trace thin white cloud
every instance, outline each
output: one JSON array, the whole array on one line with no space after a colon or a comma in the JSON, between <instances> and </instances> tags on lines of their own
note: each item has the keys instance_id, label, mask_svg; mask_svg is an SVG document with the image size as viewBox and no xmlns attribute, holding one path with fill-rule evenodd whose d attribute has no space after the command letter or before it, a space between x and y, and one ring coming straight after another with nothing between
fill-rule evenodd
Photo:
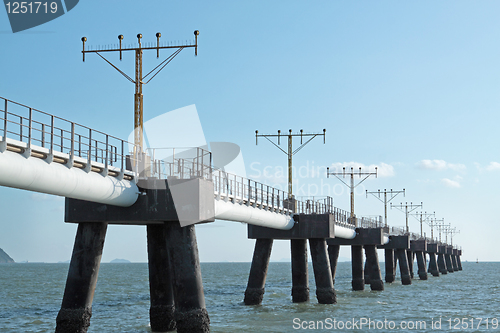
<instances>
[{"instance_id":1,"label":"thin white cloud","mask_svg":"<svg viewBox=\"0 0 500 333\"><path fill-rule=\"evenodd\" d=\"M433 170L441 171L444 170L465 171L467 167L463 164L457 164L449 163L443 160L431 160L425 159L418 162L417 165L420 169Z\"/></svg>"},{"instance_id":2,"label":"thin white cloud","mask_svg":"<svg viewBox=\"0 0 500 333\"><path fill-rule=\"evenodd\" d=\"M392 165L384 163L366 165L362 163L351 161L353 162L344 162L332 163L330 166L330 172L342 172L344 167L345 167L346 172L351 170L351 166L356 173L361 166L362 172L375 172L375 168L377 168L377 177L391 177L395 175L394 167Z\"/></svg>"},{"instance_id":3,"label":"thin white cloud","mask_svg":"<svg viewBox=\"0 0 500 333\"><path fill-rule=\"evenodd\" d=\"M443 178L441 181L444 185L450 188L460 188L461 186L459 182L460 181L451 180L447 178Z\"/></svg>"},{"instance_id":4,"label":"thin white cloud","mask_svg":"<svg viewBox=\"0 0 500 333\"><path fill-rule=\"evenodd\" d=\"M493 171L500 170L500 163L498 162L490 162L490 163L486 168L486 170L491 171Z\"/></svg>"}]
</instances>

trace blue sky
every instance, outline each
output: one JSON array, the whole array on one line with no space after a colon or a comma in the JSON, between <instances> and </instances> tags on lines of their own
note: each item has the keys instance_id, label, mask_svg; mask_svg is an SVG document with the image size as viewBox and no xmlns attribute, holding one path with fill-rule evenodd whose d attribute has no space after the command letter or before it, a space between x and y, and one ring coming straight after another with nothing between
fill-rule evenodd
<instances>
[{"instance_id":1,"label":"blue sky","mask_svg":"<svg viewBox=\"0 0 500 333\"><path fill-rule=\"evenodd\" d=\"M337 207L349 210L348 192L338 180L311 173L312 168L347 165L379 166L379 177L367 180L356 196L356 215L383 215L383 206L374 198L365 198L364 189L406 189L406 197L398 197L395 202L424 202L424 211L433 211L462 232L453 239L464 248L464 260L500 260L495 248L500 226L495 203L499 196L496 185L500 180L498 149L500 46L496 37L500 34L499 3L495 1L472 2L468 1L211 1L114 1L101 2L81 1L72 11L55 20L24 32L12 34L5 11L0 11L0 63L1 69L0 96L19 102L126 139L133 128L133 85L95 55L88 55L85 64L81 58L81 36L87 36L89 45L116 44L118 34L124 34L124 43L135 42L137 33L143 33L143 42L155 42L155 32L162 32L162 41L191 40L195 29L200 30L198 58L191 49L185 50L159 75L144 88L144 119L148 120L171 110L195 103L207 141L233 142L241 147L248 175L276 186L286 186L286 177L279 171L286 166L286 156L263 139L255 146L254 132L273 133L279 129L312 132L327 129L326 144L317 138L293 158L297 171L296 194L333 195ZM76 226L64 223L63 199L1 187L0 246L16 260L56 262L70 259ZM201 261L251 261L254 242L246 239L246 225L226 221L196 227ZM103 262L118 258L147 261L145 227L109 226ZM289 242L276 241L272 260L289 258ZM117 54L108 56L129 74L133 76L133 56L130 52L120 64ZM389 209L389 223L394 226L404 226L404 213ZM144 68L154 68L159 62L154 51L144 54ZM409 229L418 232L418 222L412 218ZM340 256L348 257L347 247Z\"/></svg>"}]
</instances>

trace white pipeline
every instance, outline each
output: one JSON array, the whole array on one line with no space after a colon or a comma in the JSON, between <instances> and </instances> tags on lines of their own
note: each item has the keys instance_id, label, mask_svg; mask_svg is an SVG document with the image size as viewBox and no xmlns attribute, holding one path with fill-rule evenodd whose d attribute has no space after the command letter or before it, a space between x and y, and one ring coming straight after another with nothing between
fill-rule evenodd
<instances>
[{"instance_id":1,"label":"white pipeline","mask_svg":"<svg viewBox=\"0 0 500 333\"><path fill-rule=\"evenodd\" d=\"M45 160L34 157L26 157L18 153L6 150L0 154L0 186L4 186L61 196L78 199L125 207L131 206L137 200L138 194L138 188L134 182L109 176L105 176L95 172L87 172L81 169L75 167L71 168L65 165L55 162L49 163Z\"/></svg>"},{"instance_id":2,"label":"white pipeline","mask_svg":"<svg viewBox=\"0 0 500 333\"><path fill-rule=\"evenodd\" d=\"M243 204L233 203L229 201L219 200L215 199L215 218L223 220L239 222L282 230L288 230L292 228L294 224L293 216L286 215L273 212L262 209L250 207Z\"/></svg>"},{"instance_id":3,"label":"white pipeline","mask_svg":"<svg viewBox=\"0 0 500 333\"><path fill-rule=\"evenodd\" d=\"M388 243L389 242L389 238L385 233L383 236L383 243L384 245Z\"/></svg>"},{"instance_id":4,"label":"white pipeline","mask_svg":"<svg viewBox=\"0 0 500 333\"><path fill-rule=\"evenodd\" d=\"M337 225L336 224L334 228L335 236L336 238L351 239L355 238L356 234L356 231L353 229Z\"/></svg>"},{"instance_id":5,"label":"white pipeline","mask_svg":"<svg viewBox=\"0 0 500 333\"><path fill-rule=\"evenodd\" d=\"M292 216L269 211L265 209L254 208L244 205L246 204L232 203L231 201L219 200L215 199L215 219L239 222L276 229L287 230L291 229L295 223ZM347 239L353 239L356 235L356 230L338 225L335 225L335 237Z\"/></svg>"}]
</instances>

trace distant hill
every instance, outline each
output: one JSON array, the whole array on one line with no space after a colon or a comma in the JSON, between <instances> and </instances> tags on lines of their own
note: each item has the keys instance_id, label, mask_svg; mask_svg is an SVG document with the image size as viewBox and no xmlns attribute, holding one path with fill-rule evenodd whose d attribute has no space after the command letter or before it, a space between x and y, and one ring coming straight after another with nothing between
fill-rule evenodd
<instances>
[{"instance_id":1,"label":"distant hill","mask_svg":"<svg viewBox=\"0 0 500 333\"><path fill-rule=\"evenodd\" d=\"M124 259L115 259L111 261L109 262L111 263L132 263L128 260Z\"/></svg>"},{"instance_id":2,"label":"distant hill","mask_svg":"<svg viewBox=\"0 0 500 333\"><path fill-rule=\"evenodd\" d=\"M14 260L4 251L0 247L0 263L14 263Z\"/></svg>"}]
</instances>

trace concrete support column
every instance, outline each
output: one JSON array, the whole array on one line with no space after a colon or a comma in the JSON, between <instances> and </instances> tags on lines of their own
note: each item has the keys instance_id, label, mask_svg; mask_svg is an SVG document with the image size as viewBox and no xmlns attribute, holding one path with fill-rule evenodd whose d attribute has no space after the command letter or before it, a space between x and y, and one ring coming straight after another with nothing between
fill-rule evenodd
<instances>
[{"instance_id":1,"label":"concrete support column","mask_svg":"<svg viewBox=\"0 0 500 333\"><path fill-rule=\"evenodd\" d=\"M452 254L451 257L451 267L453 270L453 272L458 272L457 257L456 255Z\"/></svg>"},{"instance_id":2,"label":"concrete support column","mask_svg":"<svg viewBox=\"0 0 500 333\"><path fill-rule=\"evenodd\" d=\"M368 261L368 259L366 251L366 246L365 249L365 255L364 272L364 281L365 285L367 285L371 284L371 279L370 264Z\"/></svg>"},{"instance_id":3,"label":"concrete support column","mask_svg":"<svg viewBox=\"0 0 500 333\"><path fill-rule=\"evenodd\" d=\"M90 319L92 315L92 303L97 280L98 274L107 227L107 223L89 222L79 223L76 236L70 265L69 269L61 308L56 319L56 333L86 333L90 324Z\"/></svg>"},{"instance_id":4,"label":"concrete support column","mask_svg":"<svg viewBox=\"0 0 500 333\"><path fill-rule=\"evenodd\" d=\"M437 264L436 255L435 253L429 253L429 267L428 272L437 277L439 276L439 272Z\"/></svg>"},{"instance_id":5,"label":"concrete support column","mask_svg":"<svg viewBox=\"0 0 500 333\"><path fill-rule=\"evenodd\" d=\"M364 290L364 283L363 260L363 247L359 245L352 245L351 248L352 273L352 286L353 290Z\"/></svg>"},{"instance_id":6,"label":"concrete support column","mask_svg":"<svg viewBox=\"0 0 500 333\"><path fill-rule=\"evenodd\" d=\"M335 284L336 269L338 261L339 253L340 249L340 245L328 245L328 251L329 259L330 263L331 273L333 284Z\"/></svg>"},{"instance_id":7,"label":"concrete support column","mask_svg":"<svg viewBox=\"0 0 500 333\"><path fill-rule=\"evenodd\" d=\"M376 290L380 291L384 290L384 286L381 275L379 263L377 250L375 245L365 245L364 247L366 255L367 263L369 268L370 282L371 290ZM366 278L366 272L365 275Z\"/></svg>"},{"instance_id":8,"label":"concrete support column","mask_svg":"<svg viewBox=\"0 0 500 333\"><path fill-rule=\"evenodd\" d=\"M174 317L174 297L172 285L172 275L166 240L165 224L156 224L152 225L147 225L148 266L149 270L150 300L150 323L152 332L165 332L175 330L176 324Z\"/></svg>"},{"instance_id":9,"label":"concrete support column","mask_svg":"<svg viewBox=\"0 0 500 333\"><path fill-rule=\"evenodd\" d=\"M393 248L394 258L394 267L393 265L394 276L396 276L398 264L398 255L395 248L394 250Z\"/></svg>"},{"instance_id":10,"label":"concrete support column","mask_svg":"<svg viewBox=\"0 0 500 333\"><path fill-rule=\"evenodd\" d=\"M439 272L442 274L447 274L448 272L445 261L444 256L444 254L440 253L438 253L437 257L437 261Z\"/></svg>"},{"instance_id":11,"label":"concrete support column","mask_svg":"<svg viewBox=\"0 0 500 333\"><path fill-rule=\"evenodd\" d=\"M385 280L387 283L391 283L395 281L395 269L394 254L394 250L392 249L386 249L384 250L385 254Z\"/></svg>"},{"instance_id":12,"label":"concrete support column","mask_svg":"<svg viewBox=\"0 0 500 333\"><path fill-rule=\"evenodd\" d=\"M410 276L413 280L414 276L414 270L413 266L414 260L413 251L409 250L407 250L406 253L407 255L408 267L410 275Z\"/></svg>"},{"instance_id":13,"label":"concrete support column","mask_svg":"<svg viewBox=\"0 0 500 333\"><path fill-rule=\"evenodd\" d=\"M455 272L459 270L458 268L457 259L457 255L452 255L452 263L453 269Z\"/></svg>"},{"instance_id":14,"label":"concrete support column","mask_svg":"<svg viewBox=\"0 0 500 333\"><path fill-rule=\"evenodd\" d=\"M406 249L396 249L395 252L399 262L400 271L402 284L405 285L410 285L411 283L411 277L409 272L407 252Z\"/></svg>"},{"instance_id":15,"label":"concrete support column","mask_svg":"<svg viewBox=\"0 0 500 333\"><path fill-rule=\"evenodd\" d=\"M205 333L210 331L209 326L210 322L207 310L206 310L202 280L194 225L182 227L176 222L174 223L165 223L166 242L171 266L173 274L173 285L175 305L175 317L178 333Z\"/></svg>"},{"instance_id":16,"label":"concrete support column","mask_svg":"<svg viewBox=\"0 0 500 333\"><path fill-rule=\"evenodd\" d=\"M265 290L265 284L269 263L273 243L273 239L257 239L255 245L253 257L247 288L245 294L244 303L247 305L256 305L261 304Z\"/></svg>"},{"instance_id":17,"label":"concrete support column","mask_svg":"<svg viewBox=\"0 0 500 333\"><path fill-rule=\"evenodd\" d=\"M420 280L427 280L428 278L426 268L426 260L425 255L423 251L416 251L415 254L416 254L418 269L418 273Z\"/></svg>"},{"instance_id":18,"label":"concrete support column","mask_svg":"<svg viewBox=\"0 0 500 333\"><path fill-rule=\"evenodd\" d=\"M336 296L331 275L330 264L327 252L326 240L324 239L314 238L316 239L309 239L309 242L313 264L314 275L316 284L316 295L319 304L336 304Z\"/></svg>"},{"instance_id":19,"label":"concrete support column","mask_svg":"<svg viewBox=\"0 0 500 333\"><path fill-rule=\"evenodd\" d=\"M450 254L446 254L444 255L446 263L446 267L449 273L453 273L454 271L452 264L451 256Z\"/></svg>"},{"instance_id":20,"label":"concrete support column","mask_svg":"<svg viewBox=\"0 0 500 333\"><path fill-rule=\"evenodd\" d=\"M461 272L462 268L462 267L460 255L457 256L457 262L458 268Z\"/></svg>"},{"instance_id":21,"label":"concrete support column","mask_svg":"<svg viewBox=\"0 0 500 333\"><path fill-rule=\"evenodd\" d=\"M305 302L309 300L308 268L307 245L307 239L291 239L291 258L292 280L292 302L296 303Z\"/></svg>"}]
</instances>

